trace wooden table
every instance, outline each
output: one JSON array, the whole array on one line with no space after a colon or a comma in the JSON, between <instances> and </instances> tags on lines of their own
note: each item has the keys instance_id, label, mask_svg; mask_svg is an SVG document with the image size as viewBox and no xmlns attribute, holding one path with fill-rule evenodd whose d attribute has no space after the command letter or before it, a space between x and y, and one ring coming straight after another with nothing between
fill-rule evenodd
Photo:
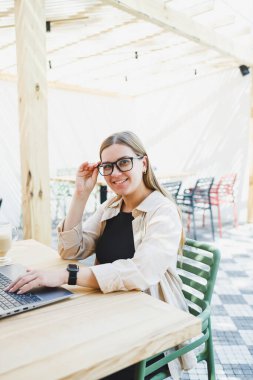
<instances>
[{"instance_id":1,"label":"wooden table","mask_svg":"<svg viewBox=\"0 0 253 380\"><path fill-rule=\"evenodd\" d=\"M105 294L91 289L74 286L69 288L76 294L70 299L0 320L1 327L0 342L1 351L0 358L0 379L37 379L85 379L92 380L101 378L159 352L200 334L201 328L201 323L199 319L179 310L144 293L136 291ZM17 241L9 253L16 263L21 263L26 266L36 268L55 268L66 267L66 261L62 260L55 251L33 240Z\"/></svg>"},{"instance_id":2,"label":"wooden table","mask_svg":"<svg viewBox=\"0 0 253 380\"><path fill-rule=\"evenodd\" d=\"M51 177L50 180L52 182L67 183L72 184L74 185L76 181L76 177L74 176L59 176L55 177ZM104 181L97 181L96 184L98 186L106 186L106 182Z\"/></svg>"},{"instance_id":3,"label":"wooden table","mask_svg":"<svg viewBox=\"0 0 253 380\"><path fill-rule=\"evenodd\" d=\"M167 174L163 173L157 176L158 180L162 183L168 181L174 181L183 180L190 177L196 176L196 173L194 172L175 172L173 173Z\"/></svg>"},{"instance_id":4,"label":"wooden table","mask_svg":"<svg viewBox=\"0 0 253 380\"><path fill-rule=\"evenodd\" d=\"M75 185L76 180L75 176L60 176L56 177L51 177L50 180L52 182L61 183L65 183L72 187ZM107 186L105 181L97 181L96 184L96 188L99 192L100 198L99 203L103 203L107 198L107 190L108 192Z\"/></svg>"}]
</instances>

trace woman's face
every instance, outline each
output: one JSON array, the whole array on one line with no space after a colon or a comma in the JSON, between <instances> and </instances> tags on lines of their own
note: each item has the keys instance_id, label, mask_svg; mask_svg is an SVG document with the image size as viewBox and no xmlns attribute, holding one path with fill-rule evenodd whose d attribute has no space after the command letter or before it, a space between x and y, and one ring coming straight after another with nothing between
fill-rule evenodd
<instances>
[{"instance_id":1,"label":"woman's face","mask_svg":"<svg viewBox=\"0 0 253 380\"><path fill-rule=\"evenodd\" d=\"M112 190L114 192L119 195L126 196L131 194L137 191L142 189L144 184L143 179L143 173L146 169L147 165L147 158L145 157L141 159L133 159L133 165L132 169L128 171L122 172L114 164L112 174L104 177L108 185ZM137 157L136 153L129 147L125 145L119 144L114 144L103 150L101 157L102 159L102 163L111 163L116 161L122 158L129 157Z\"/></svg>"}]
</instances>

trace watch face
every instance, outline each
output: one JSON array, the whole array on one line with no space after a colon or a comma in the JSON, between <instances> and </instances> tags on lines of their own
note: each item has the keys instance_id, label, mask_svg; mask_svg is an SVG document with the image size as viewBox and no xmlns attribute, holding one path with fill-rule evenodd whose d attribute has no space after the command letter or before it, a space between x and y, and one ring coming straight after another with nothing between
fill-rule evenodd
<instances>
[{"instance_id":1,"label":"watch face","mask_svg":"<svg viewBox=\"0 0 253 380\"><path fill-rule=\"evenodd\" d=\"M75 264L69 264L67 268L68 273L69 271L69 275L68 284L71 285L76 285L77 281L77 273L79 270L79 266Z\"/></svg>"},{"instance_id":2,"label":"watch face","mask_svg":"<svg viewBox=\"0 0 253 380\"><path fill-rule=\"evenodd\" d=\"M78 272L79 271L79 267L75 264L68 264L67 270L73 272Z\"/></svg>"}]
</instances>

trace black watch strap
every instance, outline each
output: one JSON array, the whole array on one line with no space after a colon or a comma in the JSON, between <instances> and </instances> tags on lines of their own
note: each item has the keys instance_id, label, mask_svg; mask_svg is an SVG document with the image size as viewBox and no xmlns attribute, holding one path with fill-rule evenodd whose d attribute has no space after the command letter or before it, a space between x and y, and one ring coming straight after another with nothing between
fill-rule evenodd
<instances>
[{"instance_id":1,"label":"black watch strap","mask_svg":"<svg viewBox=\"0 0 253 380\"><path fill-rule=\"evenodd\" d=\"M67 268L68 273L69 271L68 285L76 285L77 281L77 274L79 270L79 266L75 264L69 264Z\"/></svg>"}]
</instances>

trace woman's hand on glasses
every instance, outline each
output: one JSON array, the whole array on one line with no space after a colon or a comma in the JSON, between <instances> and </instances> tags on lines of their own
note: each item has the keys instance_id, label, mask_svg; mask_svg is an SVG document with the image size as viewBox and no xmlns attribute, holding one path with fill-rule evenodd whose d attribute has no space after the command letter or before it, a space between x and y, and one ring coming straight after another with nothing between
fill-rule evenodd
<instances>
[{"instance_id":1,"label":"woman's hand on glasses","mask_svg":"<svg viewBox=\"0 0 253 380\"><path fill-rule=\"evenodd\" d=\"M100 162L93 163L85 162L83 163L82 163L78 169L76 176L76 191L79 196L81 196L85 194L90 194L95 186L97 181L98 172L98 168L97 168L100 163Z\"/></svg>"}]
</instances>

